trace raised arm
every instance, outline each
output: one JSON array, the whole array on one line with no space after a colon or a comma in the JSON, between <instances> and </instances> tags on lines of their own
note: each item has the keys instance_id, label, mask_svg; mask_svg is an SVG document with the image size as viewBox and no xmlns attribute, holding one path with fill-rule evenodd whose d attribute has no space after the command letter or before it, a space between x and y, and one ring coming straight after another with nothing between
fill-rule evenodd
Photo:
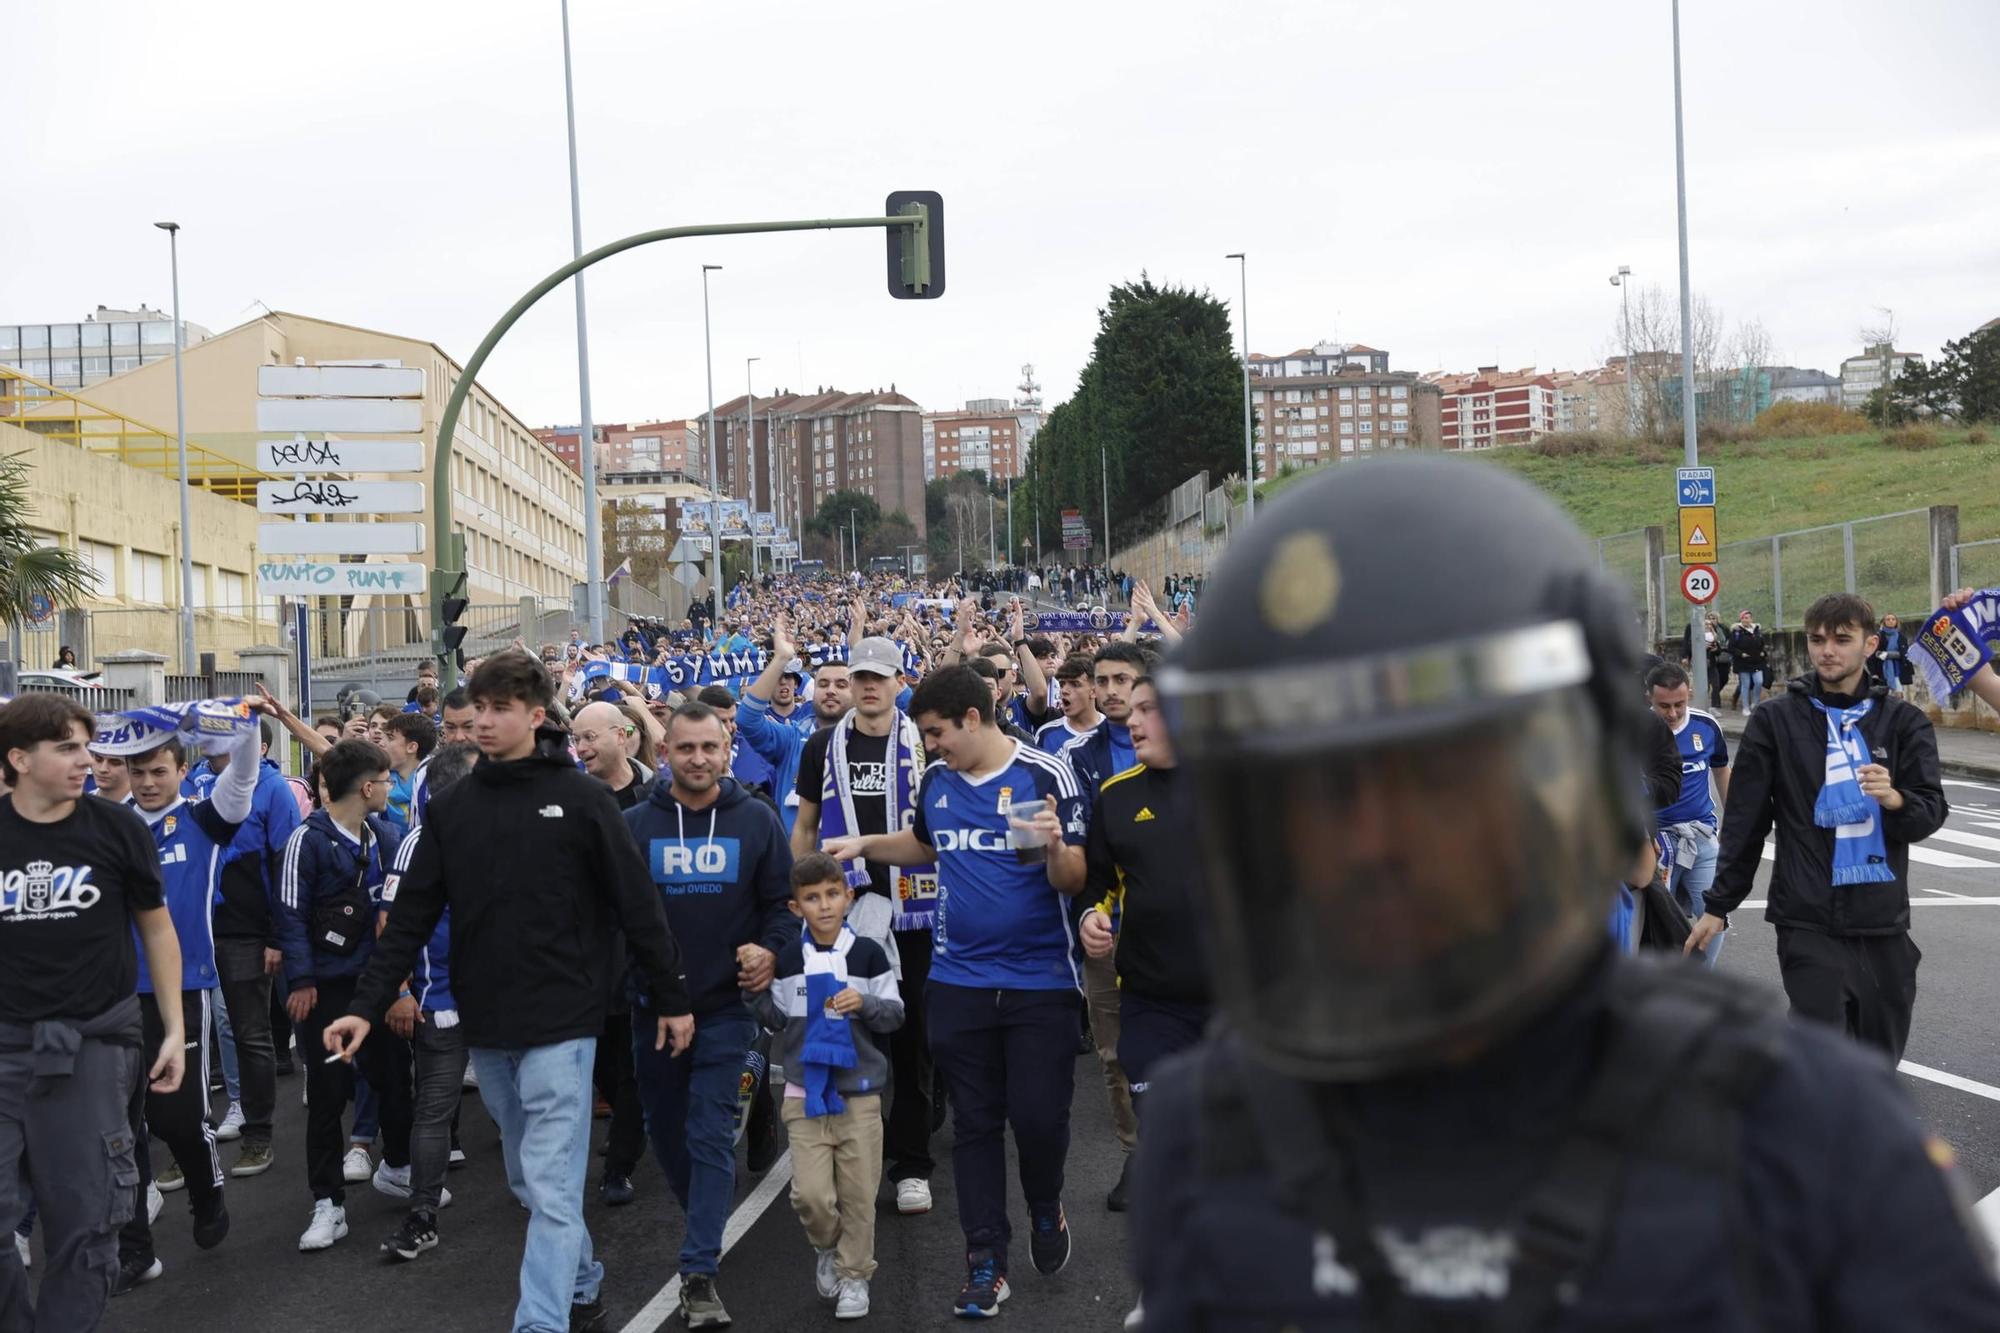
<instances>
[{"instance_id":1,"label":"raised arm","mask_svg":"<svg viewBox=\"0 0 2000 1333\"><path fill-rule=\"evenodd\" d=\"M256 687L263 711L275 719L304 746L309 754L316 758L326 753L334 743L322 736L303 720L289 710L266 689L260 681Z\"/></svg>"}]
</instances>

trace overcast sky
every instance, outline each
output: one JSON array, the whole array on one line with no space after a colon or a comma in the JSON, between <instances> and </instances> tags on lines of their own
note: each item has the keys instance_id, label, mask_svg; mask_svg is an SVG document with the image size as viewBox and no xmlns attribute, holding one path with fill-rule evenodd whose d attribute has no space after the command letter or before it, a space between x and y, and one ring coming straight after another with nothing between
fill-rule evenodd
<instances>
[{"instance_id":1,"label":"overcast sky","mask_svg":"<svg viewBox=\"0 0 2000 1333\"><path fill-rule=\"evenodd\" d=\"M933 303L889 300L879 232L672 241L607 260L587 279L595 414L599 422L692 415L705 405L699 264L711 262L716 398L740 393L753 354L758 389L896 386L932 409L1014 392L1022 363L1034 362L1050 405L1071 393L1108 287L1142 273L1237 300L1236 250L1248 251L1252 346L1268 353L1335 338L1389 349L1394 369L1591 365L1613 348L1618 263L1672 290L1677 276L1668 0L1274 2L740 3L578 0L572 8L585 245L687 223L874 214L891 188L939 189L947 202L948 294ZM338 5L41 1L9 6L7 205L0 209L0 322L75 320L96 306L169 303L164 217L181 222L184 314L220 332L265 305L430 339L461 360L520 292L571 256L558 0L346 0ZM1926 352L2000 313L2000 4L1990 0L1687 0L1683 28L1693 280L1729 320L1761 318L1780 361L1835 370L1882 305L1894 309L1901 347ZM517 325L481 379L532 424L577 419L574 306L563 288Z\"/></svg>"}]
</instances>

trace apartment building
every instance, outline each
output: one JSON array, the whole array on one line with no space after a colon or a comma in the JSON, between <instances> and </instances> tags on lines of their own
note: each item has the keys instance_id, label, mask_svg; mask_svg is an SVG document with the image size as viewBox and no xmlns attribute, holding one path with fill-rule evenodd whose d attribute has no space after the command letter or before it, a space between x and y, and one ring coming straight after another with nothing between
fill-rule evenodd
<instances>
[{"instance_id":1,"label":"apartment building","mask_svg":"<svg viewBox=\"0 0 2000 1333\"><path fill-rule=\"evenodd\" d=\"M705 471L705 459L700 459L701 422L684 419L633 423L593 423L600 478L605 474L633 472L672 472L695 476ZM581 476L580 424L537 428L532 434Z\"/></svg>"},{"instance_id":2,"label":"apartment building","mask_svg":"<svg viewBox=\"0 0 2000 1333\"><path fill-rule=\"evenodd\" d=\"M1497 366L1486 366L1470 374L1443 374L1433 380L1441 394L1440 413L1441 444L1444 449L1482 449L1524 443L1556 429L1558 391L1551 375L1530 368L1502 373Z\"/></svg>"},{"instance_id":3,"label":"apartment building","mask_svg":"<svg viewBox=\"0 0 2000 1333\"><path fill-rule=\"evenodd\" d=\"M174 348L174 325L170 314L141 305L136 311L99 306L81 321L64 323L0 324L0 365L12 366L31 378L60 389L81 389L158 360L171 360ZM202 342L212 336L208 328L183 320L183 347Z\"/></svg>"},{"instance_id":4,"label":"apartment building","mask_svg":"<svg viewBox=\"0 0 2000 1333\"><path fill-rule=\"evenodd\" d=\"M1389 353L1357 344L1323 343L1281 356L1250 355L1252 405L1255 417L1255 438L1263 475L1272 477L1283 466L1311 465L1388 449L1435 446L1440 442L1438 390L1413 373L1388 370Z\"/></svg>"},{"instance_id":5,"label":"apartment building","mask_svg":"<svg viewBox=\"0 0 2000 1333\"><path fill-rule=\"evenodd\" d=\"M1909 363L1923 361L1919 354L1897 351L1888 343L1867 346L1861 353L1842 362L1840 374L1840 404L1849 411L1860 411L1872 393L1898 378Z\"/></svg>"},{"instance_id":6,"label":"apartment building","mask_svg":"<svg viewBox=\"0 0 2000 1333\"><path fill-rule=\"evenodd\" d=\"M925 480L949 477L962 470L980 470L993 479L1024 476L1028 447L1047 416L1036 407L999 398L969 400L962 409L923 414L923 440Z\"/></svg>"}]
</instances>

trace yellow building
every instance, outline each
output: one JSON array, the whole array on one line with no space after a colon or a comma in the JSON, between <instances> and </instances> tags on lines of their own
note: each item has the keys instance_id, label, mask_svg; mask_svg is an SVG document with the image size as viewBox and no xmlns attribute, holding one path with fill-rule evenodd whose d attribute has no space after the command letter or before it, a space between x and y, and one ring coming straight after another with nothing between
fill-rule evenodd
<instances>
[{"instance_id":1,"label":"yellow building","mask_svg":"<svg viewBox=\"0 0 2000 1333\"><path fill-rule=\"evenodd\" d=\"M466 537L469 597L475 605L516 604L523 596L565 606L584 575L583 480L483 387L474 386L454 430L451 466L454 527ZM259 366L346 361L388 361L425 370L423 429L427 501L437 428L461 367L433 343L285 312L273 312L189 347L183 352L188 439L254 470L259 434L256 422ZM170 359L145 365L91 386L88 399L111 411L148 423L175 420L175 373ZM434 568L437 537L427 514L421 517L430 548L414 558Z\"/></svg>"}]
</instances>

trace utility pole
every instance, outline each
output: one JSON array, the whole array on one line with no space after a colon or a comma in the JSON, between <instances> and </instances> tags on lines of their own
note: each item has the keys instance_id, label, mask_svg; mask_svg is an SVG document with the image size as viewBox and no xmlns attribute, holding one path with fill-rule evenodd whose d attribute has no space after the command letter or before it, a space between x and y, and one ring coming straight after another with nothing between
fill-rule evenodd
<instances>
[{"instance_id":1,"label":"utility pole","mask_svg":"<svg viewBox=\"0 0 2000 1333\"><path fill-rule=\"evenodd\" d=\"M1693 467L1698 464L1695 387L1692 352L1692 299L1690 283L1680 53L1679 0L1673 0L1672 13L1675 131L1682 351L1682 415L1685 466ZM1708 678L1701 605L1690 603L1688 625L1691 679L1695 690L1704 689Z\"/></svg>"},{"instance_id":2,"label":"utility pole","mask_svg":"<svg viewBox=\"0 0 2000 1333\"><path fill-rule=\"evenodd\" d=\"M751 520L751 573L753 581L759 576L758 541L755 530L755 515L757 511L756 481L757 477L756 440L754 425L754 385L752 367L760 357L746 357L746 401L748 476L747 494Z\"/></svg>"},{"instance_id":3,"label":"utility pole","mask_svg":"<svg viewBox=\"0 0 2000 1333\"><path fill-rule=\"evenodd\" d=\"M581 418L579 444L584 484L586 591L585 613L590 643L602 643L604 636L604 596L602 558L601 519L597 496L597 464L591 406L584 279L580 272L574 276ZM579 189L568 11L568 0L562 0L562 18L564 66L573 244L573 260L582 257Z\"/></svg>"},{"instance_id":4,"label":"utility pole","mask_svg":"<svg viewBox=\"0 0 2000 1333\"><path fill-rule=\"evenodd\" d=\"M722 269L720 265L703 264L701 268L703 289L704 317L704 337L708 400L707 423L707 447L708 489L710 493L711 590L715 611L719 618L723 607L724 593L722 586L722 538L719 505L722 494L719 481L713 382L713 372L708 273Z\"/></svg>"},{"instance_id":5,"label":"utility pole","mask_svg":"<svg viewBox=\"0 0 2000 1333\"><path fill-rule=\"evenodd\" d=\"M1254 518L1256 471L1253 448L1253 433L1250 388L1250 344L1247 331L1247 253L1237 252L1225 257L1238 260L1241 289L1237 314L1243 342L1243 393L1244 439L1246 470L1246 523Z\"/></svg>"},{"instance_id":6,"label":"utility pole","mask_svg":"<svg viewBox=\"0 0 2000 1333\"><path fill-rule=\"evenodd\" d=\"M1613 285L1621 288L1623 305L1622 332L1626 404L1626 424L1628 437L1636 434L1635 407L1633 396L1633 353L1630 328L1629 303L1630 282L1632 271L1629 265L1620 265L1610 280Z\"/></svg>"},{"instance_id":7,"label":"utility pole","mask_svg":"<svg viewBox=\"0 0 2000 1333\"><path fill-rule=\"evenodd\" d=\"M172 287L175 386L179 476L181 593L179 613L181 674L192 675L198 670L191 549L192 542L190 488L185 419L185 399L182 360L184 333L178 291L177 241L179 226L177 222L167 221L154 224L169 234L171 283ZM20 644L21 636L17 630L14 642Z\"/></svg>"}]
</instances>

